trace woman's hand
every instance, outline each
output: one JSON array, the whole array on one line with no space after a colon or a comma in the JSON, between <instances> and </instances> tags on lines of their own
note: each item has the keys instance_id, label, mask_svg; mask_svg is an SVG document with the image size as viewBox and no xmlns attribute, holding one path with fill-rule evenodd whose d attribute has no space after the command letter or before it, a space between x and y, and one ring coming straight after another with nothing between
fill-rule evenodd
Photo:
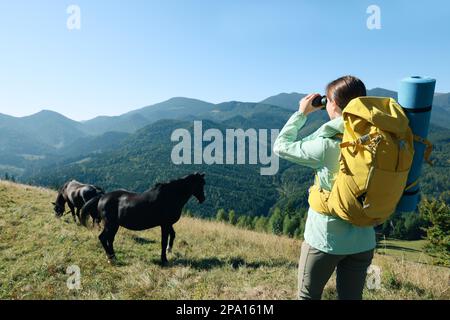
<instances>
[{"instance_id":1,"label":"woman's hand","mask_svg":"<svg viewBox=\"0 0 450 320\"><path fill-rule=\"evenodd\" d=\"M299 111L304 113L306 115L315 111L320 110L320 108L316 108L312 106L312 102L313 100L316 96L320 96L321 95L317 93L313 93L306 96L299 102Z\"/></svg>"}]
</instances>

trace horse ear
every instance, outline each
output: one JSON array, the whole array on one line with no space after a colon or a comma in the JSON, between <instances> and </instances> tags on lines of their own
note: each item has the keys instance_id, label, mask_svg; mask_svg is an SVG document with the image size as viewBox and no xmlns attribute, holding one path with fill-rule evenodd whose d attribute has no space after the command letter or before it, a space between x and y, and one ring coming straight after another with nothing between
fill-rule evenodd
<instances>
[{"instance_id":1,"label":"horse ear","mask_svg":"<svg viewBox=\"0 0 450 320\"><path fill-rule=\"evenodd\" d=\"M56 205L56 203L54 202L50 202L54 205Z\"/></svg>"}]
</instances>

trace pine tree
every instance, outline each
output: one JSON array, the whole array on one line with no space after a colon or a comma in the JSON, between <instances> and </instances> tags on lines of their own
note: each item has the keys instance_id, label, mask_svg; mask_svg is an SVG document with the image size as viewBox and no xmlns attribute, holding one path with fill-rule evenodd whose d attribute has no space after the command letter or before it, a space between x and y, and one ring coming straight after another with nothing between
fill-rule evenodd
<instances>
[{"instance_id":1,"label":"pine tree","mask_svg":"<svg viewBox=\"0 0 450 320\"><path fill-rule=\"evenodd\" d=\"M218 210L216 216L216 220L219 221L225 222L228 221L228 217L226 211L222 208Z\"/></svg>"},{"instance_id":2,"label":"pine tree","mask_svg":"<svg viewBox=\"0 0 450 320\"><path fill-rule=\"evenodd\" d=\"M263 232L267 232L268 230L268 218L263 216L261 216L256 220L255 225L255 230L258 231Z\"/></svg>"},{"instance_id":3,"label":"pine tree","mask_svg":"<svg viewBox=\"0 0 450 320\"><path fill-rule=\"evenodd\" d=\"M429 200L425 199L419 207L419 211L429 224L425 229L429 243L426 247L427 251L436 257L436 263L448 266L450 265L450 207L443 202L433 199Z\"/></svg>"},{"instance_id":4,"label":"pine tree","mask_svg":"<svg viewBox=\"0 0 450 320\"><path fill-rule=\"evenodd\" d=\"M256 230L257 225L260 218L261 217L255 216L254 216L252 220L252 230Z\"/></svg>"},{"instance_id":5,"label":"pine tree","mask_svg":"<svg viewBox=\"0 0 450 320\"><path fill-rule=\"evenodd\" d=\"M234 210L230 210L228 216L228 221L230 224L235 225L237 223L237 219L236 214Z\"/></svg>"},{"instance_id":6,"label":"pine tree","mask_svg":"<svg viewBox=\"0 0 450 320\"><path fill-rule=\"evenodd\" d=\"M281 213L281 210L277 207L276 207L273 212L269 220L269 227L271 232L277 235L278 235L282 234L283 230L283 223L284 219Z\"/></svg>"},{"instance_id":7,"label":"pine tree","mask_svg":"<svg viewBox=\"0 0 450 320\"><path fill-rule=\"evenodd\" d=\"M184 212L184 216L189 217L193 217L193 216L192 212L188 209L187 208Z\"/></svg>"},{"instance_id":8,"label":"pine tree","mask_svg":"<svg viewBox=\"0 0 450 320\"><path fill-rule=\"evenodd\" d=\"M283 234L284 234L290 237L294 237L296 231L300 226L300 217L298 213L293 213L293 214L290 218L287 214L284 218L283 225Z\"/></svg>"},{"instance_id":9,"label":"pine tree","mask_svg":"<svg viewBox=\"0 0 450 320\"><path fill-rule=\"evenodd\" d=\"M245 218L245 224L247 229L252 230L254 229L253 218L250 216L246 215Z\"/></svg>"},{"instance_id":10,"label":"pine tree","mask_svg":"<svg viewBox=\"0 0 450 320\"><path fill-rule=\"evenodd\" d=\"M426 223L424 219L418 214L414 212L413 213L409 213L405 214L405 218L404 222L405 232L404 237L401 239L410 240L420 240L425 234L425 232L423 231L423 227L424 229Z\"/></svg>"},{"instance_id":11,"label":"pine tree","mask_svg":"<svg viewBox=\"0 0 450 320\"><path fill-rule=\"evenodd\" d=\"M237 220L236 226L240 227L241 228L246 228L246 220L245 216L240 216Z\"/></svg>"}]
</instances>

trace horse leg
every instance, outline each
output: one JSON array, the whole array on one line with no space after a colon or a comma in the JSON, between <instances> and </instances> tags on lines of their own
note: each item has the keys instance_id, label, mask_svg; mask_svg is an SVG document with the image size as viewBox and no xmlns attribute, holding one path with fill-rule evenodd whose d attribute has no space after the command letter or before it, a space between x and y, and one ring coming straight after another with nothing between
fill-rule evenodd
<instances>
[{"instance_id":1,"label":"horse leg","mask_svg":"<svg viewBox=\"0 0 450 320\"><path fill-rule=\"evenodd\" d=\"M168 261L166 255L166 251L169 233L170 228L166 225L162 225L164 226L161 226L162 237L161 242L162 247L161 252L161 263L163 266L167 265Z\"/></svg>"},{"instance_id":2,"label":"horse leg","mask_svg":"<svg viewBox=\"0 0 450 320\"><path fill-rule=\"evenodd\" d=\"M95 228L96 223L97 223L99 227L99 223L96 218L93 214L91 214L92 222L92 227Z\"/></svg>"},{"instance_id":3,"label":"horse leg","mask_svg":"<svg viewBox=\"0 0 450 320\"><path fill-rule=\"evenodd\" d=\"M105 223L104 228L102 232L99 236L99 239L103 246L105 250L108 260L108 262L113 263L111 262L115 259L115 255L113 247L113 243L115 235L117 232L119 226L116 224L112 223L108 221L105 221Z\"/></svg>"},{"instance_id":4,"label":"horse leg","mask_svg":"<svg viewBox=\"0 0 450 320\"><path fill-rule=\"evenodd\" d=\"M103 230L98 237L108 257L108 251L109 251L107 239L107 232L106 225Z\"/></svg>"},{"instance_id":5,"label":"horse leg","mask_svg":"<svg viewBox=\"0 0 450 320\"><path fill-rule=\"evenodd\" d=\"M80 223L81 224L80 209L81 208L76 208L76 216L77 216Z\"/></svg>"},{"instance_id":6,"label":"horse leg","mask_svg":"<svg viewBox=\"0 0 450 320\"><path fill-rule=\"evenodd\" d=\"M172 224L169 228L169 245L167 249L167 250L169 253L172 252L173 245L175 238L176 233L175 232Z\"/></svg>"},{"instance_id":7,"label":"horse leg","mask_svg":"<svg viewBox=\"0 0 450 320\"><path fill-rule=\"evenodd\" d=\"M74 206L69 202L68 201L68 205L72 215L74 221L76 224L76 218Z\"/></svg>"},{"instance_id":8,"label":"horse leg","mask_svg":"<svg viewBox=\"0 0 450 320\"><path fill-rule=\"evenodd\" d=\"M113 223L108 230L108 235L107 233L108 238L107 238L109 249L110 260L115 260L115 254L113 246L113 243L116 235L119 228L119 226L117 223Z\"/></svg>"},{"instance_id":9,"label":"horse leg","mask_svg":"<svg viewBox=\"0 0 450 320\"><path fill-rule=\"evenodd\" d=\"M92 219L92 227L95 228L96 223L97 225L99 230L101 230L101 226L100 225L101 220L100 218L95 216L96 215L91 212L89 213Z\"/></svg>"},{"instance_id":10,"label":"horse leg","mask_svg":"<svg viewBox=\"0 0 450 320\"><path fill-rule=\"evenodd\" d=\"M100 231L101 229L101 220L94 217L92 218L93 222L93 227L94 229L97 224L97 227Z\"/></svg>"}]
</instances>

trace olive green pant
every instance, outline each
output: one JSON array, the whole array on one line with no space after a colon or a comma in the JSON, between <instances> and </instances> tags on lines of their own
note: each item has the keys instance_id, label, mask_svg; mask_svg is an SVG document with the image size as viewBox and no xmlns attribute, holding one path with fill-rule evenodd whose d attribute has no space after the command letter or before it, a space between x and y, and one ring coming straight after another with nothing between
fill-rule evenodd
<instances>
[{"instance_id":1,"label":"olive green pant","mask_svg":"<svg viewBox=\"0 0 450 320\"><path fill-rule=\"evenodd\" d=\"M361 300L364 286L367 274L367 270L371 263L374 254L374 250L348 255L335 255L326 253L312 247L304 241L303 241L299 263L298 276L298 298L301 300L308 300L312 299L317 300L321 299L323 289L333 273L336 269L336 287L339 300Z\"/></svg>"}]
</instances>

